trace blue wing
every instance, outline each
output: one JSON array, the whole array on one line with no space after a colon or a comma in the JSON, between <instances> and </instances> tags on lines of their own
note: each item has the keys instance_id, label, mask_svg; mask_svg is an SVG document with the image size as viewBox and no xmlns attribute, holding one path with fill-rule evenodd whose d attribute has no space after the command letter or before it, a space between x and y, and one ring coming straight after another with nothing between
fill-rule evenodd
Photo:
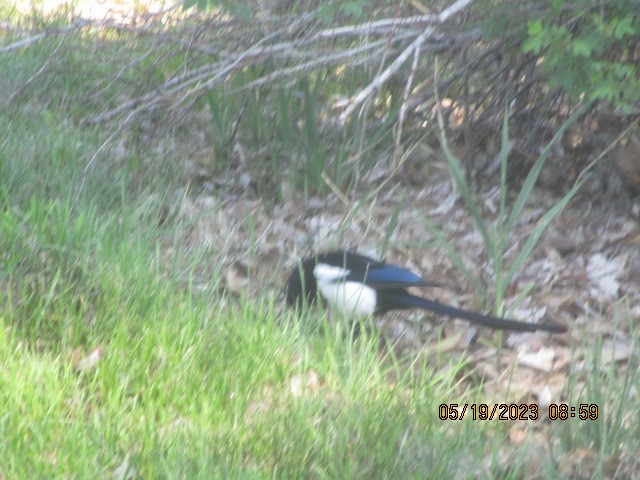
<instances>
[{"instance_id":1,"label":"blue wing","mask_svg":"<svg viewBox=\"0 0 640 480\"><path fill-rule=\"evenodd\" d=\"M383 263L366 256L351 252L335 251L318 255L315 262L314 274L318 277L324 277L324 281L341 282L349 281L362 283L377 289L384 289L403 288L419 286L449 287L445 284L425 280L411 271L392 264Z\"/></svg>"},{"instance_id":2,"label":"blue wing","mask_svg":"<svg viewBox=\"0 0 640 480\"><path fill-rule=\"evenodd\" d=\"M418 286L433 285L433 282L426 281L417 275L410 271L394 265L386 264L377 264L379 265L370 264L366 271L350 271L345 278L348 281L354 281L361 282L374 288L382 289L389 288L404 288L414 286Z\"/></svg>"}]
</instances>

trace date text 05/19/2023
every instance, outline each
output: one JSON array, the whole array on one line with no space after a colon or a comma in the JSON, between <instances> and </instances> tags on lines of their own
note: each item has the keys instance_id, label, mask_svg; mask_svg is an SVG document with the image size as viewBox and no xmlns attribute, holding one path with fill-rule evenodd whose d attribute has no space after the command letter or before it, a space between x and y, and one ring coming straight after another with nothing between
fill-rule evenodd
<instances>
[{"instance_id":1,"label":"date text 05/19/2023","mask_svg":"<svg viewBox=\"0 0 640 480\"><path fill-rule=\"evenodd\" d=\"M472 404L452 404L440 404L439 409L439 419L444 420L462 420L466 417L475 420L491 420L495 419L508 421L523 420L537 420L543 412L540 406L534 403L526 404ZM562 403L557 404L551 403L546 411L548 419L562 421L577 418L581 420L597 420L599 416L599 405L586 403L575 406Z\"/></svg>"}]
</instances>

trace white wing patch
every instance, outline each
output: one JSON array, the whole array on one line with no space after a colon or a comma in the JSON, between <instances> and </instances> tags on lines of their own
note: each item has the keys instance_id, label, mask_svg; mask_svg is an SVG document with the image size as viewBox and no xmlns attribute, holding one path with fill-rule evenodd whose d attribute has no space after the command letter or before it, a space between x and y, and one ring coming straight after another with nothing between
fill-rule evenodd
<instances>
[{"instance_id":1,"label":"white wing patch","mask_svg":"<svg viewBox=\"0 0 640 480\"><path fill-rule=\"evenodd\" d=\"M373 314L375 310L377 299L377 293L374 289L359 282L349 281L344 281L345 276L349 274L349 270L343 268L320 263L314 269L314 277L315 275L318 290L324 299L334 308L340 311L345 315L350 316L367 316Z\"/></svg>"}]
</instances>

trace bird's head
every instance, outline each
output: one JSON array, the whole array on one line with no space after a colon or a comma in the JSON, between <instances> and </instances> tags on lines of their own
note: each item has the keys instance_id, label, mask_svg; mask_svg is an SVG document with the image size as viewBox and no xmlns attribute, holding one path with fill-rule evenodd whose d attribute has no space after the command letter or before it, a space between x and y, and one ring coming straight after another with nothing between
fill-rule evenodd
<instances>
[{"instance_id":1,"label":"bird's head","mask_svg":"<svg viewBox=\"0 0 640 480\"><path fill-rule=\"evenodd\" d=\"M317 296L317 285L314 270L316 263L316 258L309 258L298 262L297 267L293 269L286 282L285 291L286 301L288 305L292 307L301 308L305 305L309 305L315 301Z\"/></svg>"}]
</instances>

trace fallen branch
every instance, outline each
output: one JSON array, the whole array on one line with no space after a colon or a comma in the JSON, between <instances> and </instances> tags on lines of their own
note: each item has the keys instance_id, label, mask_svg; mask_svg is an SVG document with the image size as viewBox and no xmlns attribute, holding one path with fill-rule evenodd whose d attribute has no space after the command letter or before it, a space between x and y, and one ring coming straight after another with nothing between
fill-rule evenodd
<instances>
[{"instance_id":1,"label":"fallen branch","mask_svg":"<svg viewBox=\"0 0 640 480\"><path fill-rule=\"evenodd\" d=\"M364 89L353 97L336 102L335 108L346 108L339 118L340 123L344 124L355 108L376 92L391 76L395 74L414 52L420 48L427 38L432 37L435 32L435 28L429 27L421 34L379 75ZM442 23L452 16L466 8L474 0L459 0L433 18L436 23Z\"/></svg>"}]
</instances>

